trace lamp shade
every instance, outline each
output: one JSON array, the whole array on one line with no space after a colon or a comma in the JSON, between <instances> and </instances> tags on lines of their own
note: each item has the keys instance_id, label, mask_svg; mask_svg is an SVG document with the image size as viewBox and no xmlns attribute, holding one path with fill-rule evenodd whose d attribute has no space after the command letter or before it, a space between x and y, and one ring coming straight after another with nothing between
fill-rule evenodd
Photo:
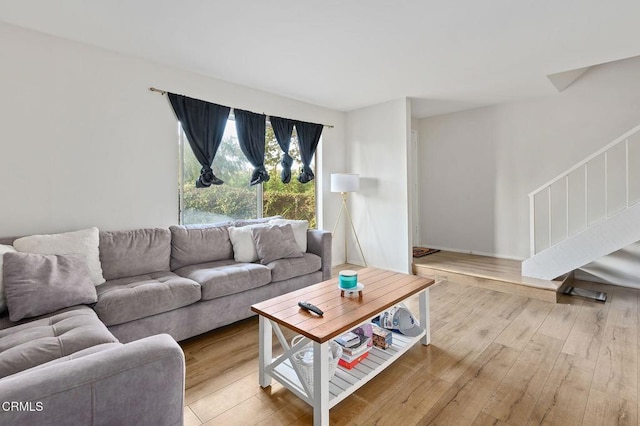
<instances>
[{"instance_id":1,"label":"lamp shade","mask_svg":"<svg viewBox=\"0 0 640 426\"><path fill-rule=\"evenodd\" d=\"M359 174L332 173L331 176L331 192L357 192L359 189Z\"/></svg>"}]
</instances>

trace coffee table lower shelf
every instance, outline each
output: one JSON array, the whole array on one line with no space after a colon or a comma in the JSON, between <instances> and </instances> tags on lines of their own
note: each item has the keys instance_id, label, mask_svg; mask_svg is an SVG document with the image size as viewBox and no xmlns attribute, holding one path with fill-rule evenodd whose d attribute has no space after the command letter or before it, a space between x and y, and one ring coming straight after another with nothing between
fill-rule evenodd
<instances>
[{"instance_id":1,"label":"coffee table lower shelf","mask_svg":"<svg viewBox=\"0 0 640 426\"><path fill-rule=\"evenodd\" d=\"M408 337L398 333L393 333L393 343L387 350L376 347L372 347L368 356L350 370L341 366L337 367L334 377L329 382L329 408L333 407L365 384L381 372L423 338L425 334L424 331L421 335L414 337ZM272 369L268 369L268 374L311 406L315 406L313 397L307 394L291 364L292 360L288 359ZM279 359L274 357L273 361Z\"/></svg>"}]
</instances>

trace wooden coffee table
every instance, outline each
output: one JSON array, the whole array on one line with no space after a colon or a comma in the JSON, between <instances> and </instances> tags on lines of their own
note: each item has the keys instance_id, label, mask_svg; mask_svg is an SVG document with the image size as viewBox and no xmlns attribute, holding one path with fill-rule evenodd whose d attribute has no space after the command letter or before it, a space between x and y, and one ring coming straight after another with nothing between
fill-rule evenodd
<instances>
[{"instance_id":1,"label":"wooden coffee table","mask_svg":"<svg viewBox=\"0 0 640 426\"><path fill-rule=\"evenodd\" d=\"M262 387L270 386L272 377L314 408L314 425L329 425L329 410L378 374L419 341L424 345L430 344L429 301L429 287L434 284L433 280L421 277L372 268L358 270L358 281L365 285L362 297L355 293L341 296L337 278L325 281L254 305L250 308L259 315L259 382ZM393 333L393 345L385 351L374 346L368 356L351 370L338 366L335 376L329 381L328 349L330 340L370 320L381 312L405 300L419 292L419 321L425 331L417 337L410 337L397 333ZM313 385L309 386L301 377L298 366L290 360L292 356L310 341L313 345ZM281 326L307 337L292 347L282 334ZM324 311L323 318L299 309L297 304L301 300L314 304ZM272 333L276 335L285 351L282 355L272 359Z\"/></svg>"}]
</instances>

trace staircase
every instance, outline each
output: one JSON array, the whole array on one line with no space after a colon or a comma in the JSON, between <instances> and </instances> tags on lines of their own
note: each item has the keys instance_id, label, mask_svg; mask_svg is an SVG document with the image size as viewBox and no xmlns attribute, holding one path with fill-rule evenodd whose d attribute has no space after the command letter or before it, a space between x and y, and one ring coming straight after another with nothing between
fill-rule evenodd
<instances>
[{"instance_id":1,"label":"staircase","mask_svg":"<svg viewBox=\"0 0 640 426\"><path fill-rule=\"evenodd\" d=\"M529 194L530 202L530 231L531 257L522 263L522 276L551 280L575 270L640 241L640 126L637 126L608 145Z\"/></svg>"}]
</instances>

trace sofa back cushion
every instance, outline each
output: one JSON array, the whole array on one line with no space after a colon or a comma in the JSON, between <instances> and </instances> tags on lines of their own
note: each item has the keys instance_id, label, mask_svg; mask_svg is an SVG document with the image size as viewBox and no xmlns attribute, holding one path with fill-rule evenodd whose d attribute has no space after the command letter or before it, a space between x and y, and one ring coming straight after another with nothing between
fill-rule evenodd
<instances>
[{"instance_id":1,"label":"sofa back cushion","mask_svg":"<svg viewBox=\"0 0 640 426\"><path fill-rule=\"evenodd\" d=\"M171 239L171 232L165 228L149 228L147 229L138 229L126 231L100 232L100 257L104 276L106 280L110 280L146 274L154 272L170 271Z\"/></svg>"},{"instance_id":2,"label":"sofa back cushion","mask_svg":"<svg viewBox=\"0 0 640 426\"><path fill-rule=\"evenodd\" d=\"M233 224L234 227L241 227L249 225L263 224L267 224L269 221L284 218L280 215L273 216L260 218L248 219L239 219L234 221Z\"/></svg>"},{"instance_id":3,"label":"sofa back cushion","mask_svg":"<svg viewBox=\"0 0 640 426\"><path fill-rule=\"evenodd\" d=\"M0 245L13 245L13 242L19 237L0 237Z\"/></svg>"},{"instance_id":4,"label":"sofa back cushion","mask_svg":"<svg viewBox=\"0 0 640 426\"><path fill-rule=\"evenodd\" d=\"M174 271L182 267L215 261L233 259L233 250L229 235L228 226L203 225L201 226L172 226L169 228L171 233L171 270Z\"/></svg>"}]
</instances>

